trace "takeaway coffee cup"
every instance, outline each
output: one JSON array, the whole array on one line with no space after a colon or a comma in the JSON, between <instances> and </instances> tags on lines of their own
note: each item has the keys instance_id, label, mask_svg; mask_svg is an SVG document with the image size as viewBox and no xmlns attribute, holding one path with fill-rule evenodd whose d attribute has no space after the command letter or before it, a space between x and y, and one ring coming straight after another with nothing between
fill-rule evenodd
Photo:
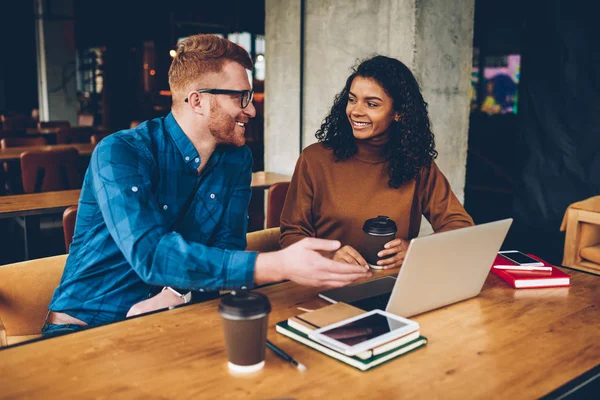
<instances>
[{"instance_id":1,"label":"takeaway coffee cup","mask_svg":"<svg viewBox=\"0 0 600 400\"><path fill-rule=\"evenodd\" d=\"M371 268L378 269L382 269L382 267L377 265L377 262L380 258L376 255L383 249L385 244L394 239L397 232L397 227L394 221L386 216L379 216L376 218L368 219L363 226L363 231L364 237L361 256L363 256Z\"/></svg>"},{"instance_id":2,"label":"takeaway coffee cup","mask_svg":"<svg viewBox=\"0 0 600 400\"><path fill-rule=\"evenodd\" d=\"M232 372L241 373L259 371L264 365L268 315L271 310L271 306L267 297L261 294L244 290L234 291L220 299L219 311L222 321L229 368Z\"/></svg>"}]
</instances>

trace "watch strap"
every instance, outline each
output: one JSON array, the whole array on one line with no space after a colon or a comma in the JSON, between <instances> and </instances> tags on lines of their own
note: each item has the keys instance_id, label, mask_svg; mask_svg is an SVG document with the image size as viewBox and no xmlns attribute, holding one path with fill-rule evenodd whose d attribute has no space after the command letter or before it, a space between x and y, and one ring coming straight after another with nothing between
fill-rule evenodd
<instances>
[{"instance_id":1,"label":"watch strap","mask_svg":"<svg viewBox=\"0 0 600 400\"><path fill-rule=\"evenodd\" d=\"M191 301L192 295L192 291L187 291L187 293L182 293L176 289L167 286L162 289L164 290L169 290L184 300L184 303L188 303Z\"/></svg>"}]
</instances>

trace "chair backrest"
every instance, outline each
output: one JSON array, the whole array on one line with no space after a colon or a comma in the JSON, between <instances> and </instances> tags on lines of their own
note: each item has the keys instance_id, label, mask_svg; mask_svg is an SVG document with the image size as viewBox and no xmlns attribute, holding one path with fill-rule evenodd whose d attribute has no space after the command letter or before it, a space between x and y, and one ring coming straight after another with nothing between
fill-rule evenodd
<instances>
[{"instance_id":1,"label":"chair backrest","mask_svg":"<svg viewBox=\"0 0 600 400\"><path fill-rule=\"evenodd\" d=\"M274 184L269 187L268 194L267 205L266 228L272 228L280 226L280 218L283 208L285 200L286 195L289 187L290 182L280 182Z\"/></svg>"},{"instance_id":2,"label":"chair backrest","mask_svg":"<svg viewBox=\"0 0 600 400\"><path fill-rule=\"evenodd\" d=\"M39 337L53 293L60 281L66 260L66 254L54 257L44 258L0 266L0 326L4 325L4 332L0 332L0 346L32 339ZM4 343L1 342L4 335Z\"/></svg>"},{"instance_id":3,"label":"chair backrest","mask_svg":"<svg viewBox=\"0 0 600 400\"><path fill-rule=\"evenodd\" d=\"M56 132L56 143L59 144L86 143L90 143L90 139L93 132L93 128L86 126L79 127L61 128Z\"/></svg>"},{"instance_id":4,"label":"chair backrest","mask_svg":"<svg viewBox=\"0 0 600 400\"><path fill-rule=\"evenodd\" d=\"M75 226L78 207L76 204L75 206L71 206L66 209L63 214L62 220L63 226L63 230L65 245L66 252L69 253L69 248L73 238Z\"/></svg>"},{"instance_id":5,"label":"chair backrest","mask_svg":"<svg viewBox=\"0 0 600 400\"><path fill-rule=\"evenodd\" d=\"M32 193L75 189L81 187L81 181L79 175L79 154L77 150L73 148L68 148L64 149L57 149L23 152L20 157L23 189L25 193Z\"/></svg>"},{"instance_id":6,"label":"chair backrest","mask_svg":"<svg viewBox=\"0 0 600 400\"><path fill-rule=\"evenodd\" d=\"M90 143L94 145L98 144L102 139L110 135L110 133L95 133L90 136Z\"/></svg>"},{"instance_id":7,"label":"chair backrest","mask_svg":"<svg viewBox=\"0 0 600 400\"><path fill-rule=\"evenodd\" d=\"M246 235L247 245L246 250L251 251L267 252L280 250L280 244L279 240L280 234L280 228L278 227L276 228L267 229L251 232Z\"/></svg>"},{"instance_id":8,"label":"chair backrest","mask_svg":"<svg viewBox=\"0 0 600 400\"><path fill-rule=\"evenodd\" d=\"M43 146L47 145L46 140L42 137L22 137L7 137L0 140L0 148L4 149L11 147L34 146Z\"/></svg>"},{"instance_id":9,"label":"chair backrest","mask_svg":"<svg viewBox=\"0 0 600 400\"><path fill-rule=\"evenodd\" d=\"M38 129L55 128L67 128L71 127L71 125L69 121L63 120L57 120L53 121L39 121L38 124Z\"/></svg>"},{"instance_id":10,"label":"chair backrest","mask_svg":"<svg viewBox=\"0 0 600 400\"><path fill-rule=\"evenodd\" d=\"M2 115L0 119L2 123L2 130L8 132L16 132L25 131L28 126L29 118L24 115L20 114L15 114L11 115Z\"/></svg>"},{"instance_id":11,"label":"chair backrest","mask_svg":"<svg viewBox=\"0 0 600 400\"><path fill-rule=\"evenodd\" d=\"M77 121L78 126L87 126L92 127L94 124L94 116L91 114L87 113L83 113L78 115L78 123Z\"/></svg>"}]
</instances>

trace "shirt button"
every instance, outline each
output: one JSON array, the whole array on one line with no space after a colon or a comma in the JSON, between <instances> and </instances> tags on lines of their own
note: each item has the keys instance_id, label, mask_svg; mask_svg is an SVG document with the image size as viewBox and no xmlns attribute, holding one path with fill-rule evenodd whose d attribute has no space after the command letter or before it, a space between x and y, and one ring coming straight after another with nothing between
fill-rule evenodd
<instances>
[{"instance_id":1,"label":"shirt button","mask_svg":"<svg viewBox=\"0 0 600 400\"><path fill-rule=\"evenodd\" d=\"M211 193L210 196L211 199L214 199L215 198L215 194L213 193Z\"/></svg>"},{"instance_id":2,"label":"shirt button","mask_svg":"<svg viewBox=\"0 0 600 400\"><path fill-rule=\"evenodd\" d=\"M200 161L200 160L197 156L194 161L196 162L194 163L199 163Z\"/></svg>"},{"instance_id":3,"label":"shirt button","mask_svg":"<svg viewBox=\"0 0 600 400\"><path fill-rule=\"evenodd\" d=\"M168 208L168 205L164 204L166 205L163 205L163 210L165 210L165 212Z\"/></svg>"},{"instance_id":4,"label":"shirt button","mask_svg":"<svg viewBox=\"0 0 600 400\"><path fill-rule=\"evenodd\" d=\"M134 187L131 187L132 192L138 192L138 187L136 186L132 186Z\"/></svg>"},{"instance_id":5,"label":"shirt button","mask_svg":"<svg viewBox=\"0 0 600 400\"><path fill-rule=\"evenodd\" d=\"M188 157L187 155L185 158L185 161L189 161L190 159L189 155Z\"/></svg>"}]
</instances>

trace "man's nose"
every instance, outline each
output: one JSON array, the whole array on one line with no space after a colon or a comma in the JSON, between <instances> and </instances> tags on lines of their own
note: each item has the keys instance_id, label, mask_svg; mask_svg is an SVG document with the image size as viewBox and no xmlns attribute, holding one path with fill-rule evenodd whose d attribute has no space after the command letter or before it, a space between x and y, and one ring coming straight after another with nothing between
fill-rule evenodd
<instances>
[{"instance_id":1,"label":"man's nose","mask_svg":"<svg viewBox=\"0 0 600 400\"><path fill-rule=\"evenodd\" d=\"M244 114L245 114L250 118L254 118L256 115L256 109L252 101L251 101L246 108L243 109Z\"/></svg>"}]
</instances>

